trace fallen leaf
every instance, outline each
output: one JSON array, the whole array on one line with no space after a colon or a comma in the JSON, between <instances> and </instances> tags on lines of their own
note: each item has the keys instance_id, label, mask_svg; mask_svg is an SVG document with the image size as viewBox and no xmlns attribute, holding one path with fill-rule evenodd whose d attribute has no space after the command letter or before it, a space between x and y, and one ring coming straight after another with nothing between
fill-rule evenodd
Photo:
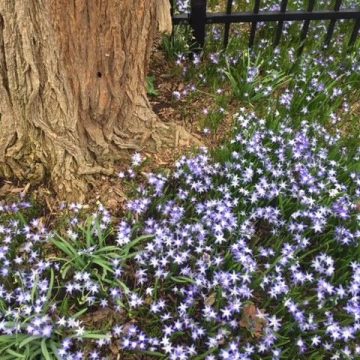
<instances>
[{"instance_id":1,"label":"fallen leaf","mask_svg":"<svg viewBox=\"0 0 360 360\"><path fill-rule=\"evenodd\" d=\"M149 297L146 297L144 302L145 302L146 305L151 305L153 301L151 296L147 296Z\"/></svg>"},{"instance_id":2,"label":"fallen leaf","mask_svg":"<svg viewBox=\"0 0 360 360\"><path fill-rule=\"evenodd\" d=\"M115 355L119 354L120 350L118 346L117 347L116 342L115 344L114 342L110 344L110 351L113 352L111 353Z\"/></svg>"},{"instance_id":3,"label":"fallen leaf","mask_svg":"<svg viewBox=\"0 0 360 360\"><path fill-rule=\"evenodd\" d=\"M258 315L257 317L258 311L255 305L251 303L249 303L244 306L241 319L240 322L240 326L247 329L251 334L253 336L257 338L259 338L263 335L263 331L266 325L266 320L258 317Z\"/></svg>"},{"instance_id":4,"label":"fallen leaf","mask_svg":"<svg viewBox=\"0 0 360 360\"><path fill-rule=\"evenodd\" d=\"M82 321L86 323L92 324L104 321L106 319L110 319L111 317L113 312L112 311L110 308L103 308L105 309L100 309L90 313L86 315L82 318Z\"/></svg>"},{"instance_id":5,"label":"fallen leaf","mask_svg":"<svg viewBox=\"0 0 360 360\"><path fill-rule=\"evenodd\" d=\"M360 212L360 201L356 203L356 209L359 213Z\"/></svg>"},{"instance_id":6,"label":"fallen leaf","mask_svg":"<svg viewBox=\"0 0 360 360\"><path fill-rule=\"evenodd\" d=\"M0 197L1 195L5 195L10 192L11 186L7 183L3 185L0 189Z\"/></svg>"},{"instance_id":7,"label":"fallen leaf","mask_svg":"<svg viewBox=\"0 0 360 360\"><path fill-rule=\"evenodd\" d=\"M207 296L204 302L206 304L204 305L211 306L215 303L216 299L216 295L215 293L211 293L208 297Z\"/></svg>"},{"instance_id":8,"label":"fallen leaf","mask_svg":"<svg viewBox=\"0 0 360 360\"><path fill-rule=\"evenodd\" d=\"M30 185L32 184L28 183L25 187L21 195L24 196L25 196L30 188Z\"/></svg>"},{"instance_id":9,"label":"fallen leaf","mask_svg":"<svg viewBox=\"0 0 360 360\"><path fill-rule=\"evenodd\" d=\"M24 191L24 188L13 188L9 191L12 193L20 193Z\"/></svg>"}]
</instances>

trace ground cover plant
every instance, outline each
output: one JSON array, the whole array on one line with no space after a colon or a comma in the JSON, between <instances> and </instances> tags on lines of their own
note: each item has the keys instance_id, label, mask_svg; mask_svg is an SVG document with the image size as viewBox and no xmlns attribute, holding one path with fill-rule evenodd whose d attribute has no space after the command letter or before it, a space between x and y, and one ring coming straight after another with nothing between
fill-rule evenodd
<instances>
[{"instance_id":1,"label":"ground cover plant","mask_svg":"<svg viewBox=\"0 0 360 360\"><path fill-rule=\"evenodd\" d=\"M47 222L37 205L25 200L0 204L0 359L117 359L121 358L206 359L360 359L360 182L359 111L360 67L358 46L351 50L343 48L342 28L340 23L332 48L324 52L319 46L320 38L311 37L301 58L297 59L296 28L290 27L283 39L290 41L274 51L269 46L271 36L257 43L256 51L248 52L242 40L234 37L225 53L217 41L219 29L213 28L203 55L188 56L187 30L178 30L178 38L164 40L166 53L175 60L174 75L183 78L184 89L173 94L173 102L186 105L200 98L212 99L202 108L196 109L206 136L214 137L229 117L226 140L212 149L202 148L177 160L172 170L143 174L144 157L136 152L128 170L119 174L119 179L136 187L122 219L114 219L106 208L100 204L91 212L82 204L64 204L56 221ZM149 90L157 97L156 78L149 78ZM312 32L323 32L323 24L317 24Z\"/></svg>"}]
</instances>

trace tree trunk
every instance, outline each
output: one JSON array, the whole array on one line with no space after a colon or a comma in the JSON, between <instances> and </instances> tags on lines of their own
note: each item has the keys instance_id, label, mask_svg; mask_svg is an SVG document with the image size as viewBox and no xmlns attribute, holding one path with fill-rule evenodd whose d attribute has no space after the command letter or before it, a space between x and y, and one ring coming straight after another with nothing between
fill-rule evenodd
<instances>
[{"instance_id":1,"label":"tree trunk","mask_svg":"<svg viewBox=\"0 0 360 360\"><path fill-rule=\"evenodd\" d=\"M162 29L169 16L164 10L165 0L0 0L0 176L38 182L49 178L54 189L60 198L70 200L83 200L95 174L113 174L113 161L129 156L129 152L142 149L145 145L147 151L158 151L161 147L177 146L179 128L174 125L166 125L160 122L152 111L146 96L145 83L147 66L158 20Z\"/></svg>"}]
</instances>

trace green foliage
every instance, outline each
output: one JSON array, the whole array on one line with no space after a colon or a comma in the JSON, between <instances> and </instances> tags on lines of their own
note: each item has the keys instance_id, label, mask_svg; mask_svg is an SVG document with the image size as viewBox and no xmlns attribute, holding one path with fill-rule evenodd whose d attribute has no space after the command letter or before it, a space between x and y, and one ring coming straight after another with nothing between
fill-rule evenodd
<instances>
[{"instance_id":1,"label":"green foliage","mask_svg":"<svg viewBox=\"0 0 360 360\"><path fill-rule=\"evenodd\" d=\"M189 54L191 46L192 40L191 28L185 26L179 27L175 26L173 30L173 35L164 35L162 39L162 45L161 47L165 54L168 60L176 60L179 54Z\"/></svg>"},{"instance_id":2,"label":"green foliage","mask_svg":"<svg viewBox=\"0 0 360 360\"><path fill-rule=\"evenodd\" d=\"M147 76L146 80L146 84L147 94L150 96L158 96L159 93L158 92L155 87L155 77L153 76Z\"/></svg>"}]
</instances>

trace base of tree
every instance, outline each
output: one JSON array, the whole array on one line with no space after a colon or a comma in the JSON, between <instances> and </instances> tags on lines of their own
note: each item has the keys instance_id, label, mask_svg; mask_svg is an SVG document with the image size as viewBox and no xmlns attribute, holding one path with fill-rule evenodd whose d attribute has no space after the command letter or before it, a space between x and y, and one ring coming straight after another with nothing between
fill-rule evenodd
<instances>
[{"instance_id":1,"label":"base of tree","mask_svg":"<svg viewBox=\"0 0 360 360\"><path fill-rule=\"evenodd\" d=\"M0 160L0 176L6 179L17 179L25 182L29 182L33 185L44 183L56 192L56 197L60 200L84 202L92 194L88 191L96 185L96 179L98 175L110 176L114 174L114 164L119 161L127 161L135 151L151 153L156 153L166 149L184 148L195 145L201 145L200 141L180 126L173 123L166 124L160 121L150 108L140 107L134 114L131 122L127 122L130 128L124 127L120 129L113 126L113 132L109 138L105 138L103 129L92 129L91 136L86 128L87 141L79 139L64 139L54 142L52 138L47 136L38 129L32 129L27 136L20 137L14 130L15 143L7 149L4 163ZM36 149L51 149L52 157L45 157ZM71 148L67 148L66 144L71 144Z\"/></svg>"},{"instance_id":2,"label":"base of tree","mask_svg":"<svg viewBox=\"0 0 360 360\"><path fill-rule=\"evenodd\" d=\"M158 152L165 148L175 148L197 141L183 129L173 124L168 125L161 122L151 109L146 94L146 76L154 39L158 27L163 31L170 30L171 21L168 0L136 0L76 1L71 7L66 0L49 0L41 2L15 1L0 1L0 177L25 181L35 184L44 182L52 188L60 199L84 202L96 175L113 175L116 161L127 159L134 151Z\"/></svg>"}]
</instances>

